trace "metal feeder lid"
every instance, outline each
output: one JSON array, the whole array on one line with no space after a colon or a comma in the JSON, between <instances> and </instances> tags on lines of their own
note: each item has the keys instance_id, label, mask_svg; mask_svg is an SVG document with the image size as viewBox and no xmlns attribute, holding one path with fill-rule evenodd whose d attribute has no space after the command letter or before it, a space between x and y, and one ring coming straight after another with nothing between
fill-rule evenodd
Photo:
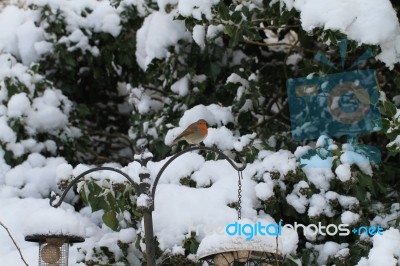
<instances>
[{"instance_id":1,"label":"metal feeder lid","mask_svg":"<svg viewBox=\"0 0 400 266\"><path fill-rule=\"evenodd\" d=\"M232 236L216 234L212 234L205 237L201 242L198 248L196 256L199 260L200 259L206 258L219 253L241 251L245 250L255 252L264 252L275 253L282 256L282 239L270 236L257 236L253 237L251 241L246 240L246 238L242 236Z\"/></svg>"},{"instance_id":2,"label":"metal feeder lid","mask_svg":"<svg viewBox=\"0 0 400 266\"><path fill-rule=\"evenodd\" d=\"M85 241L85 238L81 236L71 235L56 235L50 234L46 235L42 234L32 234L34 235L29 235L25 236L25 241L32 242L42 242L46 241L47 238L54 238L65 239L69 240L66 242L71 243L80 243Z\"/></svg>"}]
</instances>

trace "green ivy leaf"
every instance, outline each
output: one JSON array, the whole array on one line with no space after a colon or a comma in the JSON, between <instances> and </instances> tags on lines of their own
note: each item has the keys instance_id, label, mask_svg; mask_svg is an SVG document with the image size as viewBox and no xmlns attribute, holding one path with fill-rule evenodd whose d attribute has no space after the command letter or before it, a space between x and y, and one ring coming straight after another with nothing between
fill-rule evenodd
<instances>
[{"instance_id":1,"label":"green ivy leaf","mask_svg":"<svg viewBox=\"0 0 400 266\"><path fill-rule=\"evenodd\" d=\"M242 13L240 11L236 11L232 13L231 17L231 21L236 24L239 24L241 22L242 18Z\"/></svg>"},{"instance_id":2,"label":"green ivy leaf","mask_svg":"<svg viewBox=\"0 0 400 266\"><path fill-rule=\"evenodd\" d=\"M190 251L192 254L196 254L197 250L198 250L199 244L197 241L192 241L190 244Z\"/></svg>"},{"instance_id":3,"label":"green ivy leaf","mask_svg":"<svg viewBox=\"0 0 400 266\"><path fill-rule=\"evenodd\" d=\"M104 197L100 196L100 195L103 191L103 189L98 185L94 182L89 182L88 184L88 188L90 192L89 197L88 195L88 200L91 206L93 212L97 211L101 209L106 210L110 210L110 207L106 201L105 201Z\"/></svg>"},{"instance_id":4,"label":"green ivy leaf","mask_svg":"<svg viewBox=\"0 0 400 266\"><path fill-rule=\"evenodd\" d=\"M111 209L111 210L116 211L114 212L120 211L116 202L116 200L113 194L111 193L107 193L106 198L107 202Z\"/></svg>"},{"instance_id":5,"label":"green ivy leaf","mask_svg":"<svg viewBox=\"0 0 400 266\"><path fill-rule=\"evenodd\" d=\"M383 104L382 109L381 107L381 112L385 115L390 117L394 117L397 112L397 108L396 107L392 102L388 101L384 101Z\"/></svg>"},{"instance_id":6,"label":"green ivy leaf","mask_svg":"<svg viewBox=\"0 0 400 266\"><path fill-rule=\"evenodd\" d=\"M357 185L353 187L354 192L353 194L360 202L361 203L367 203L367 201L366 196L365 198L366 192L365 187L360 185Z\"/></svg>"},{"instance_id":7,"label":"green ivy leaf","mask_svg":"<svg viewBox=\"0 0 400 266\"><path fill-rule=\"evenodd\" d=\"M230 17L229 12L229 8L223 3L222 2L219 6L219 14L222 20L228 21Z\"/></svg>"},{"instance_id":8,"label":"green ivy leaf","mask_svg":"<svg viewBox=\"0 0 400 266\"><path fill-rule=\"evenodd\" d=\"M88 199L86 194L85 189L81 189L79 192L81 198L84 203L86 204L88 203Z\"/></svg>"},{"instance_id":9,"label":"green ivy leaf","mask_svg":"<svg viewBox=\"0 0 400 266\"><path fill-rule=\"evenodd\" d=\"M382 122L382 128L385 132L386 131L390 128L391 123L389 119L385 118L383 118L381 122Z\"/></svg>"},{"instance_id":10,"label":"green ivy leaf","mask_svg":"<svg viewBox=\"0 0 400 266\"><path fill-rule=\"evenodd\" d=\"M366 188L374 195L376 194L374 186L372 182L372 177L371 177L360 172L358 172L357 175L359 182L360 185Z\"/></svg>"},{"instance_id":11,"label":"green ivy leaf","mask_svg":"<svg viewBox=\"0 0 400 266\"><path fill-rule=\"evenodd\" d=\"M88 105L82 104L77 104L75 108L79 114L83 115L81 116L86 116L91 114L90 109L86 106Z\"/></svg>"},{"instance_id":12,"label":"green ivy leaf","mask_svg":"<svg viewBox=\"0 0 400 266\"><path fill-rule=\"evenodd\" d=\"M103 214L102 219L105 224L112 229L112 230L117 231L119 224L119 223L116 217L116 212L114 211L108 211Z\"/></svg>"},{"instance_id":13,"label":"green ivy leaf","mask_svg":"<svg viewBox=\"0 0 400 266\"><path fill-rule=\"evenodd\" d=\"M224 32L226 35L231 36L233 35L233 30L231 25L225 25Z\"/></svg>"}]
</instances>

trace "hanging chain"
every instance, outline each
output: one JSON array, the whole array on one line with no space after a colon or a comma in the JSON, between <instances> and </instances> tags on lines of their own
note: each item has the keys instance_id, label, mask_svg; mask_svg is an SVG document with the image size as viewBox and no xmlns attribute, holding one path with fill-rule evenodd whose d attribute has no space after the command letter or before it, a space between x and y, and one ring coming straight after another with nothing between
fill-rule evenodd
<instances>
[{"instance_id":1,"label":"hanging chain","mask_svg":"<svg viewBox=\"0 0 400 266\"><path fill-rule=\"evenodd\" d=\"M241 196L242 190L241 178L242 179L243 179L243 175L242 171L238 171L238 204L237 208L238 216L238 220L242 219L241 218L241 202L242 194Z\"/></svg>"}]
</instances>

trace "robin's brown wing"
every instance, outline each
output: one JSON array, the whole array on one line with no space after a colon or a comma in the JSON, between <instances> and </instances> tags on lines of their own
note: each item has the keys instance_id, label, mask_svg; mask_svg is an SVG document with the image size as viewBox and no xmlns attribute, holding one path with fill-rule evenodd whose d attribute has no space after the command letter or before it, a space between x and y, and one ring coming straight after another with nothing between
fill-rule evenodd
<instances>
[{"instance_id":1,"label":"robin's brown wing","mask_svg":"<svg viewBox=\"0 0 400 266\"><path fill-rule=\"evenodd\" d=\"M175 138L173 142L174 142L189 134L195 133L198 128L197 126L197 122L193 123L186 128L182 133Z\"/></svg>"}]
</instances>

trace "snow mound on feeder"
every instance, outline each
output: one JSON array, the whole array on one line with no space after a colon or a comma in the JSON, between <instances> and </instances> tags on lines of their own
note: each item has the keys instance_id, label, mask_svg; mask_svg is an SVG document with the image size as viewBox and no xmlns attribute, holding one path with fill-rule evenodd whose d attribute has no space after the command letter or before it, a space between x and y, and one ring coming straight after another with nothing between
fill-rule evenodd
<instances>
[{"instance_id":1,"label":"snow mound on feeder","mask_svg":"<svg viewBox=\"0 0 400 266\"><path fill-rule=\"evenodd\" d=\"M283 256L294 253L297 247L298 237L297 233L291 229L283 227L277 239L275 235L258 235L256 234L252 236L251 240L246 240L246 235L238 235L230 236L226 234L221 234L215 233L207 236L201 241L196 256L198 260L219 253L238 251L251 251L276 254ZM237 222L243 226L252 222L248 219L244 219ZM263 219L257 220L263 224L271 224Z\"/></svg>"},{"instance_id":2,"label":"snow mound on feeder","mask_svg":"<svg viewBox=\"0 0 400 266\"><path fill-rule=\"evenodd\" d=\"M55 235L72 236L85 237L85 233L81 218L73 209L69 209L57 208L50 207L47 209L39 210L28 217L26 221L24 236L41 235Z\"/></svg>"}]
</instances>

